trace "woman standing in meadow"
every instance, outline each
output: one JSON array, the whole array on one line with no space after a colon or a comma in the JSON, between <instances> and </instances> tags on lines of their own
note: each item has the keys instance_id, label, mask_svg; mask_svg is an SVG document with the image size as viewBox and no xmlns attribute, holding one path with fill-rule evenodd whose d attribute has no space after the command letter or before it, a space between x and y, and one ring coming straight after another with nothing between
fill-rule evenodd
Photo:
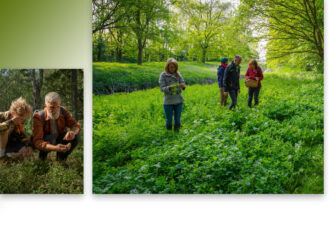
<instances>
[{"instance_id":1,"label":"woman standing in meadow","mask_svg":"<svg viewBox=\"0 0 330 230\"><path fill-rule=\"evenodd\" d=\"M173 114L174 116L174 130L178 132L181 125L181 121L180 121L182 109L182 105L184 100L181 93L186 87L183 79L181 75L178 71L178 64L176 60L172 58L167 60L165 67L165 71L160 74L159 82L161 91L164 93L164 101L163 101L166 120L166 127L168 130L172 130L172 126Z\"/></svg>"},{"instance_id":2,"label":"woman standing in meadow","mask_svg":"<svg viewBox=\"0 0 330 230\"><path fill-rule=\"evenodd\" d=\"M263 78L263 73L261 69L258 65L256 60L252 60L249 62L249 66L248 68L245 76L246 80L252 79L253 80L257 80L258 82L258 87L254 88L249 87L249 91L248 92L249 96L248 101L248 106L251 107L252 105L252 100L254 95L255 106L256 105L258 105L259 101L259 94L261 87L261 81Z\"/></svg>"}]
</instances>

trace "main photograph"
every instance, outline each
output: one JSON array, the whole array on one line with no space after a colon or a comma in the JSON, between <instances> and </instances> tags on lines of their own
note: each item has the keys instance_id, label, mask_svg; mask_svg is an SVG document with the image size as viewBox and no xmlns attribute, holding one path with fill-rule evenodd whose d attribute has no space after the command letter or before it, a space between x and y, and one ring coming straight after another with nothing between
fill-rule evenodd
<instances>
[{"instance_id":1,"label":"main photograph","mask_svg":"<svg viewBox=\"0 0 330 230\"><path fill-rule=\"evenodd\" d=\"M324 79L323 75L324 57L324 18L323 0L295 0L291 1L273 0L249 1L201 0L93 0L92 6L93 12L93 192L97 194L306 194L324 194Z\"/></svg>"}]
</instances>

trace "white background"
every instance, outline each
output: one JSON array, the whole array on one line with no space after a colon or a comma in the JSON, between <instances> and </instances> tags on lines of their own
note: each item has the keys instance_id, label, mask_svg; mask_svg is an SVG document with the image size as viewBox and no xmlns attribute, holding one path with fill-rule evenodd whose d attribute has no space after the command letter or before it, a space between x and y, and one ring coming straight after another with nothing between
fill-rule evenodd
<instances>
[{"instance_id":1,"label":"white background","mask_svg":"<svg viewBox=\"0 0 330 230\"><path fill-rule=\"evenodd\" d=\"M269 229L330 229L330 211L328 174L329 152L328 142L329 138L328 112L329 104L329 80L328 41L325 45L325 107L325 195L319 195L92 195L92 101L91 97L92 91L92 62L91 35L89 43L85 45L90 47L84 61L85 82L84 80L85 118L84 122L85 132L84 144L85 148L84 188L85 186L85 195L0 195L0 230L7 229L146 229ZM328 32L329 13L326 17L326 32ZM327 1L325 1L325 13L327 6Z\"/></svg>"}]
</instances>

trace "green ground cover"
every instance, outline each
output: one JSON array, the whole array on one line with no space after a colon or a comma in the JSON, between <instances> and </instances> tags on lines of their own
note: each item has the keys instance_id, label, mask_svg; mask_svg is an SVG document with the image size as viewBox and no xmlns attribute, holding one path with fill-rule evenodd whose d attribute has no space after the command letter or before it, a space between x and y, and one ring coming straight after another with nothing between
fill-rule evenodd
<instances>
[{"instance_id":1,"label":"green ground cover","mask_svg":"<svg viewBox=\"0 0 330 230\"><path fill-rule=\"evenodd\" d=\"M93 193L323 193L323 128L324 124L323 109L323 75L310 72L266 73L260 95L260 105L251 109L247 107L247 89L241 80L241 93L238 98L238 108L232 112L228 111L228 106L222 109L219 104L219 90L217 84L188 86L183 95L185 99L182 116L183 127L178 135L164 129L165 120L162 102L163 96L158 88L130 93L119 93L112 95L93 97ZM212 77L217 73L213 69Z\"/></svg>"},{"instance_id":2,"label":"green ground cover","mask_svg":"<svg viewBox=\"0 0 330 230\"><path fill-rule=\"evenodd\" d=\"M56 152L50 152L46 161L42 161L38 159L38 153L36 150L33 158L21 161L12 159L5 162L0 162L0 194L4 193L15 194L83 194L83 189L83 133L81 133L81 137L79 145L75 149L69 156L65 163L56 161ZM28 129L26 133L30 133L32 131ZM26 128L30 125L28 124Z\"/></svg>"},{"instance_id":3,"label":"green ground cover","mask_svg":"<svg viewBox=\"0 0 330 230\"><path fill-rule=\"evenodd\" d=\"M122 63L111 63L97 62L93 64L93 90L95 94L111 94L115 92L129 92L137 90L153 88L157 86L160 73L164 71L165 62L159 62L145 63L141 66L131 63L124 64ZM187 84L197 84L212 83L217 81L217 77L216 70L219 64L216 62L210 62L205 64L194 62L179 62L179 70ZM245 74L247 65L243 65L241 74Z\"/></svg>"}]
</instances>

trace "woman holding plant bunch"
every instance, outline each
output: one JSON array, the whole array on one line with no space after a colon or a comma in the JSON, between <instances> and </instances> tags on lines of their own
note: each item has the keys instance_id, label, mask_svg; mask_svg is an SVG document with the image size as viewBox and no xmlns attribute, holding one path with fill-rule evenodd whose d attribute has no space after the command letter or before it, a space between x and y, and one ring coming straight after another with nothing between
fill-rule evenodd
<instances>
[{"instance_id":1,"label":"woman holding plant bunch","mask_svg":"<svg viewBox=\"0 0 330 230\"><path fill-rule=\"evenodd\" d=\"M174 116L174 131L179 131L181 124L180 117L181 119L182 105L184 100L181 93L186 87L183 79L181 75L178 71L178 64L176 60L172 58L167 60L165 67L165 71L160 74L159 82L161 91L164 93L164 101L163 101L166 120L166 127L168 130L172 130L172 126L173 114Z\"/></svg>"},{"instance_id":2,"label":"woman holding plant bunch","mask_svg":"<svg viewBox=\"0 0 330 230\"><path fill-rule=\"evenodd\" d=\"M258 81L258 86L255 88L249 87L248 95L249 93L248 102L248 106L251 107L252 103L253 95L254 97L255 105L258 105L259 99L259 94L261 87L261 81L263 78L263 73L261 69L258 65L256 60L252 60L249 62L249 66L248 68L245 76L246 80L254 80Z\"/></svg>"}]
</instances>

